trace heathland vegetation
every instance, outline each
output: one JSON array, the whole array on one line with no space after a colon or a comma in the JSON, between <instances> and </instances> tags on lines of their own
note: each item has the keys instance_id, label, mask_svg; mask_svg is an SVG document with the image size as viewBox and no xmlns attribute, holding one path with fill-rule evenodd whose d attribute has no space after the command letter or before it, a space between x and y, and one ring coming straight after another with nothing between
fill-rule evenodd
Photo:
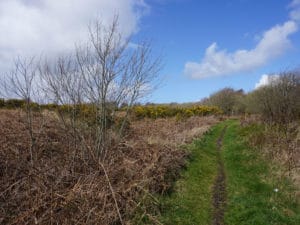
<instances>
[{"instance_id":1,"label":"heathland vegetation","mask_svg":"<svg viewBox=\"0 0 300 225\"><path fill-rule=\"evenodd\" d=\"M300 224L299 209L300 129L300 74L298 70L283 72L267 85L248 93L230 88L219 90L200 102L181 104L142 104L138 103L154 86L161 67L161 58L153 56L150 43L142 42L134 48L129 47L130 39L122 37L118 31L118 24L116 19L108 28L97 22L91 25L89 31L90 43L77 47L71 55L49 60L33 58L29 59L17 59L14 67L1 82L0 117L0 224L213 224L262 224Z\"/></svg>"}]
</instances>

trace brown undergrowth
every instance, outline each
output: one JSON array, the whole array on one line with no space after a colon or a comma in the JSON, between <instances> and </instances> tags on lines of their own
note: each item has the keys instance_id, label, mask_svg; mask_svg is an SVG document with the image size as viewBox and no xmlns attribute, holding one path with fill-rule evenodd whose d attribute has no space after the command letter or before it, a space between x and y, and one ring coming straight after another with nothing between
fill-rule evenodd
<instances>
[{"instance_id":1,"label":"brown undergrowth","mask_svg":"<svg viewBox=\"0 0 300 225\"><path fill-rule=\"evenodd\" d=\"M251 130L249 138L249 143L253 146L261 149L264 154L268 159L273 160L276 164L280 164L284 169L278 174L282 177L288 177L292 180L296 187L300 187L300 126L299 121L295 121L288 124L281 125L275 124L263 123L259 117L251 116L242 120L242 125L247 128ZM296 193L296 197L300 202L300 194L299 192Z\"/></svg>"},{"instance_id":2,"label":"brown undergrowth","mask_svg":"<svg viewBox=\"0 0 300 225\"><path fill-rule=\"evenodd\" d=\"M184 165L187 152L179 147L184 143L189 142L196 136L202 135L209 127L218 121L213 117L193 117L179 122L175 118L137 121L132 122L125 139L118 144L113 146L107 158L103 164L99 162L92 152L89 153L88 142L83 149L82 142L73 137L71 132L67 131L53 113L35 114L33 124L34 135L33 160L32 164L28 149L31 144L23 113L16 110L0 110L0 224L106 224L131 224L132 215L147 214L155 225L155 219L144 205L151 200L155 204L155 197L151 194L167 192L171 188L173 179L178 175L180 168ZM118 210L123 220L119 220ZM109 183L113 189L112 194Z\"/></svg>"}]
</instances>

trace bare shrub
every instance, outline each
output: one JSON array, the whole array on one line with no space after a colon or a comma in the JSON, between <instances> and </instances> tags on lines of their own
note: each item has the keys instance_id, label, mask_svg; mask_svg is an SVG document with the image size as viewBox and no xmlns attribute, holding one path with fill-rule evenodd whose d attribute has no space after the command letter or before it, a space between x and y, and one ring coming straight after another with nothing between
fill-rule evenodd
<instances>
[{"instance_id":1,"label":"bare shrub","mask_svg":"<svg viewBox=\"0 0 300 225\"><path fill-rule=\"evenodd\" d=\"M270 84L262 87L252 93L251 94L252 105L255 105L255 111L261 114L266 122L271 124L275 123L284 126L300 118L300 103L299 99L300 93L300 73L297 71L292 71L290 72L285 72L281 73L279 78L272 80Z\"/></svg>"},{"instance_id":2,"label":"bare shrub","mask_svg":"<svg viewBox=\"0 0 300 225\"><path fill-rule=\"evenodd\" d=\"M150 44L145 42L140 44L134 49L128 48L129 39L122 37L118 30L118 23L117 17L109 27L105 27L98 21L90 25L89 30L90 42L86 45L82 45L76 48L75 57L64 57L59 59L56 64L51 66L48 62L40 69L46 88L46 92L53 97L53 101L59 104L72 106L70 110L71 125L75 133L81 128L82 122L81 120L78 127L77 108L81 109L83 105L92 108L90 117L93 118L93 126L90 126L95 142L91 147L97 156L104 161L113 142L111 132L114 131L120 136L122 135L129 111L133 104L147 92L152 87L155 80L161 67L161 63L160 58L153 58ZM116 118L116 109L123 104L127 104L127 111L122 121L119 120L120 127L113 126ZM67 121L64 114L60 114L63 122L65 125Z\"/></svg>"},{"instance_id":3,"label":"bare shrub","mask_svg":"<svg viewBox=\"0 0 300 225\"><path fill-rule=\"evenodd\" d=\"M14 101L10 99L5 104L9 107L10 102L12 108L17 107L23 108L25 112L26 118L26 128L27 128L30 140L29 153L30 151L30 161L32 165L34 161L34 151L37 135L34 134L33 129L33 110L38 109L38 105L34 103L38 100L38 91L36 87L36 80L38 65L34 57L28 59L22 58L16 58L13 69L8 73L4 77L0 84L1 89L2 87L2 95L8 98L16 97L19 98ZM21 105L16 105L13 103L18 103Z\"/></svg>"}]
</instances>

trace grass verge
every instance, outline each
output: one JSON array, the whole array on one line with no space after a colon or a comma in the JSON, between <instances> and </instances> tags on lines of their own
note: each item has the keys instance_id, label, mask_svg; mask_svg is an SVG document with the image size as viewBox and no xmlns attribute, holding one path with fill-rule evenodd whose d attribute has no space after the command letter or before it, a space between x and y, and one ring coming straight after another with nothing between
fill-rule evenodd
<instances>
[{"instance_id":1,"label":"grass verge","mask_svg":"<svg viewBox=\"0 0 300 225\"><path fill-rule=\"evenodd\" d=\"M225 224L234 225L296 225L300 224L300 209L294 197L293 193L295 189L288 179L278 177L276 171L280 168L262 157L258 149L254 149L248 146L244 140L244 136L257 131L246 128L240 128L238 122L234 120L228 128L224 138L223 145L224 150L222 153L224 158L227 175L227 208L225 216Z\"/></svg>"}]
</instances>

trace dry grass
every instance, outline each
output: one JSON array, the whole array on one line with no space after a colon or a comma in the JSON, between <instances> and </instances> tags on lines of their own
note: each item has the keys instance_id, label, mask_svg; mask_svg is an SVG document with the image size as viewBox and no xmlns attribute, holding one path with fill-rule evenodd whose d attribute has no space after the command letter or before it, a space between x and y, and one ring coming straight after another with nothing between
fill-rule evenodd
<instances>
[{"instance_id":1,"label":"dry grass","mask_svg":"<svg viewBox=\"0 0 300 225\"><path fill-rule=\"evenodd\" d=\"M89 143L82 147L82 142L73 137L71 132L65 129L54 115L48 113L43 115L35 115L33 125L35 133L34 162L31 166L29 153L30 139L24 120L24 114L19 111L0 110L0 224L120 224L120 222L116 208L117 203L124 224L129 224L133 214L138 210L148 215L147 208L143 206L145 201L156 201L151 193L164 193L170 189L172 181L185 162L186 152L178 146L190 141L196 136L202 135L214 123L218 120L212 117L206 118L191 118L184 121L177 121L173 119L146 120L132 122L131 127L128 132L126 140L113 147L105 163L100 163L88 147ZM113 190L113 194L110 188L109 181ZM108 177L104 176L106 171Z\"/></svg>"},{"instance_id":2,"label":"dry grass","mask_svg":"<svg viewBox=\"0 0 300 225\"><path fill-rule=\"evenodd\" d=\"M252 136L249 141L253 146L261 148L262 152L271 160L273 160L282 165L286 169L281 171L281 176L288 176L294 182L296 187L300 187L300 129L299 122L295 121L295 122L289 124L285 127L280 126L275 124L271 125L266 124L258 129L261 131L255 130ZM242 126L251 126L251 124L257 124L257 122L261 121L259 117L255 116L251 116L242 120Z\"/></svg>"},{"instance_id":3,"label":"dry grass","mask_svg":"<svg viewBox=\"0 0 300 225\"><path fill-rule=\"evenodd\" d=\"M173 147L177 147L183 144L190 142L195 138L199 137L208 130L211 126L217 122L216 118L212 116L208 117L192 117L185 120L178 121L174 118L162 119L164 118L154 120L150 119L146 119L139 121L137 121L132 124L134 135L139 137L145 141L149 143L172 146Z\"/></svg>"}]
</instances>

